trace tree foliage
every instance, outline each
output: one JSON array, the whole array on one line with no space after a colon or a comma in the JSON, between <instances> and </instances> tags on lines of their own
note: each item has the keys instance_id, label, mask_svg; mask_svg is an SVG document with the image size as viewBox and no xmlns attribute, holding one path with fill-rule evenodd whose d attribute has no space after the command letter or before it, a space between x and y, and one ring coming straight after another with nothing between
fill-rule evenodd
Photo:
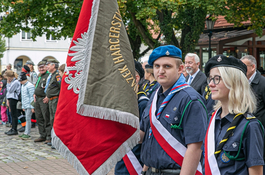
<instances>
[{"instance_id":1,"label":"tree foliage","mask_svg":"<svg viewBox=\"0 0 265 175\"><path fill-rule=\"evenodd\" d=\"M134 23L144 42L146 44L153 49L162 43L167 44L171 44L176 46L182 49L183 55L189 52L194 52L197 43L200 35L204 28L204 22L206 15L206 9L200 6L194 5L193 1L189 3L185 2L170 0L150 0L146 1L140 0L118 0L120 7L124 13L122 14L130 14L131 19ZM156 39L158 38L151 37L155 34L162 37L159 43ZM181 31L181 36L179 39L176 35L176 31ZM151 32L152 35L150 35L150 30Z\"/></svg>"},{"instance_id":2,"label":"tree foliage","mask_svg":"<svg viewBox=\"0 0 265 175\"><path fill-rule=\"evenodd\" d=\"M262 36L262 31L265 26L265 10L264 12L265 5L265 1L263 0L251 0L247 1L237 0L215 0L213 1L208 1L207 4L207 9L211 14L215 15L215 17L219 15L223 15L229 24L230 23L234 23L235 27L240 27L244 24L241 22L245 22L250 21L251 23L249 24L251 24L248 28L249 30L254 29L255 29L255 33L259 35L260 36Z\"/></svg>"},{"instance_id":3,"label":"tree foliage","mask_svg":"<svg viewBox=\"0 0 265 175\"><path fill-rule=\"evenodd\" d=\"M3 58L3 54L6 50L5 44L5 40L4 37L0 36L0 59Z\"/></svg>"},{"instance_id":4,"label":"tree foliage","mask_svg":"<svg viewBox=\"0 0 265 175\"><path fill-rule=\"evenodd\" d=\"M33 33L32 34L34 40L36 36L41 36L44 34L51 35L55 38L58 39L62 37L73 36L74 31L82 5L83 0L19 0L17 1L13 0L4 0L0 8L0 12L7 13L3 17L3 19L0 24L1 24L0 34L1 33L8 37L11 37L22 30Z\"/></svg>"},{"instance_id":5,"label":"tree foliage","mask_svg":"<svg viewBox=\"0 0 265 175\"><path fill-rule=\"evenodd\" d=\"M237 26L242 26L244 21L251 21L251 25L248 29L254 29L261 37L264 24L265 11L263 10L265 6L265 0L252 0L248 1L236 0L117 0L121 11L133 52L134 57L137 59L145 54L148 50L153 49L162 43L167 44L172 44L181 48L184 55L188 52L194 52L195 47L198 42L199 37L205 26L204 21L207 14L212 14L214 19L219 15L223 15L229 23L233 23ZM2 0L0 8L0 12L5 13L1 22L0 20L0 32L6 36L11 37L22 30L29 31L33 34L33 39L37 36L41 36L44 34L51 35L56 39L63 37L72 37L82 5L83 0ZM144 52L140 53L140 47L143 42L148 47ZM175 35L180 32L180 36Z\"/></svg>"}]
</instances>

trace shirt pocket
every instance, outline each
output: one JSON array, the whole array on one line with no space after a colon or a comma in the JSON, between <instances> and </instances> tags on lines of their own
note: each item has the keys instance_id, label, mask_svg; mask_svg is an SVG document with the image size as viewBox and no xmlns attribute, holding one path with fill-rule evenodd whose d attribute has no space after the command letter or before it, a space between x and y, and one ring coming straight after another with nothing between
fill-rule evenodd
<instances>
[{"instance_id":1,"label":"shirt pocket","mask_svg":"<svg viewBox=\"0 0 265 175\"><path fill-rule=\"evenodd\" d=\"M239 141L231 141L233 140L229 141L224 145L222 150L220 154L218 155L219 157L220 162L222 162L222 167L230 166L235 164L235 161L239 159L244 158L243 151L242 153L239 149L240 146ZM238 153L238 157L237 155Z\"/></svg>"},{"instance_id":2,"label":"shirt pocket","mask_svg":"<svg viewBox=\"0 0 265 175\"><path fill-rule=\"evenodd\" d=\"M167 123L171 128L172 129L181 129L181 114L176 110L172 109L168 109L164 111L163 111L160 117L160 120L163 120L167 122Z\"/></svg>"}]
</instances>

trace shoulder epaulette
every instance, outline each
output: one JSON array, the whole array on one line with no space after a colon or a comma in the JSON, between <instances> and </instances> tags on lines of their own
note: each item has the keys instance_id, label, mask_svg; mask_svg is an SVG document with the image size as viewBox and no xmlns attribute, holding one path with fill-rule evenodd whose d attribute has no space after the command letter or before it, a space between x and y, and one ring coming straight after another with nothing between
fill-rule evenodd
<instances>
[{"instance_id":1,"label":"shoulder epaulette","mask_svg":"<svg viewBox=\"0 0 265 175\"><path fill-rule=\"evenodd\" d=\"M253 119L257 118L256 117L249 114L248 114L244 117L248 120Z\"/></svg>"}]
</instances>

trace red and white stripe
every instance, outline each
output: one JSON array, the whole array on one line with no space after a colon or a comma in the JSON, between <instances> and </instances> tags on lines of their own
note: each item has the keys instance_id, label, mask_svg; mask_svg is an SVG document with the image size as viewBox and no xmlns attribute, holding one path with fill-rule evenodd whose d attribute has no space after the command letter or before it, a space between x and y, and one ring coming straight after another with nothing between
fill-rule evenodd
<instances>
[{"instance_id":1,"label":"red and white stripe","mask_svg":"<svg viewBox=\"0 0 265 175\"><path fill-rule=\"evenodd\" d=\"M132 151L128 152L123 158L123 160L128 171L130 175L140 175L142 170L142 167L140 163Z\"/></svg>"},{"instance_id":2,"label":"red and white stripe","mask_svg":"<svg viewBox=\"0 0 265 175\"><path fill-rule=\"evenodd\" d=\"M171 134L160 122L156 117L155 115L156 107L157 95L157 91L152 102L152 104L149 112L151 128L155 137L159 144L163 149L178 165L182 166L182 164L187 148L183 145L175 138L171 135ZM195 174L196 175L202 175L202 167L200 161Z\"/></svg>"},{"instance_id":3,"label":"red and white stripe","mask_svg":"<svg viewBox=\"0 0 265 175\"><path fill-rule=\"evenodd\" d=\"M218 166L214 152L215 152L215 131L214 133L215 127L215 119L217 111L213 114L213 115L210 121L209 127L208 127L205 140L205 174L210 175L220 175L220 171L218 167Z\"/></svg>"}]
</instances>

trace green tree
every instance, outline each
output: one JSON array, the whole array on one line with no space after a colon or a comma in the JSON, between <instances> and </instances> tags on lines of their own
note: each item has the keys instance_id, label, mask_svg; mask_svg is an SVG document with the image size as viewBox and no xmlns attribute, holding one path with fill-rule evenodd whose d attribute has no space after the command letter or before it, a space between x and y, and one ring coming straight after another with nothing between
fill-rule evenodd
<instances>
[{"instance_id":1,"label":"green tree","mask_svg":"<svg viewBox=\"0 0 265 175\"><path fill-rule=\"evenodd\" d=\"M1 2L0 11L7 13L3 17L3 19L0 23L1 27L0 32L1 33L8 37L11 37L22 30L28 32L30 31L32 33L32 37L34 40L36 36L41 36L44 34L51 35L55 38L58 39L62 37L72 37L74 32L74 31L82 5L83 0L35 0L5 0Z\"/></svg>"},{"instance_id":2,"label":"green tree","mask_svg":"<svg viewBox=\"0 0 265 175\"><path fill-rule=\"evenodd\" d=\"M130 20L132 20L140 35L144 43L153 49L162 43L167 44L171 44L176 46L182 49L184 55L188 52L194 52L197 43L200 35L204 28L204 23L206 15L207 9L202 7L198 6L193 1L189 3L177 1L169 0L151 0L147 1L139 0L128 0L126 1L122 0L118 0L119 3L124 15L130 14ZM150 33L151 30L153 34L158 34L158 36L162 36L162 41L160 37L160 42L157 41L158 38L154 39ZM177 31L181 31L181 37L178 38L176 34Z\"/></svg>"},{"instance_id":3,"label":"green tree","mask_svg":"<svg viewBox=\"0 0 265 175\"><path fill-rule=\"evenodd\" d=\"M6 50L5 44L5 40L4 37L0 36L0 61L2 57L3 59L3 54ZM0 62L1 64L1 60Z\"/></svg>"},{"instance_id":4,"label":"green tree","mask_svg":"<svg viewBox=\"0 0 265 175\"><path fill-rule=\"evenodd\" d=\"M199 37L205 26L204 21L207 14L212 14L214 19L219 15L223 15L229 23L233 23L237 26L241 26L242 22L250 20L251 22L249 29L255 29L255 32L261 36L263 28L265 24L264 18L265 14L264 8L265 4L264 0L251 0L247 2L240 0L151 0L117 0L119 4L120 8L127 31L132 48L134 57L137 59L145 54L148 50L153 49L162 43L175 45L181 48L184 55L188 52L193 52L198 41ZM41 36L44 34L51 35L57 39L64 37L72 37L75 28L82 4L83 0L12 0L2 0L0 8L0 12L5 12L6 14L0 22L0 32L6 36L11 37L22 30L33 33L33 39L37 36ZM140 53L140 47L142 43L146 44L149 47L142 53ZM180 33L180 37L176 36L176 33ZM157 36L154 38L154 33Z\"/></svg>"}]
</instances>

